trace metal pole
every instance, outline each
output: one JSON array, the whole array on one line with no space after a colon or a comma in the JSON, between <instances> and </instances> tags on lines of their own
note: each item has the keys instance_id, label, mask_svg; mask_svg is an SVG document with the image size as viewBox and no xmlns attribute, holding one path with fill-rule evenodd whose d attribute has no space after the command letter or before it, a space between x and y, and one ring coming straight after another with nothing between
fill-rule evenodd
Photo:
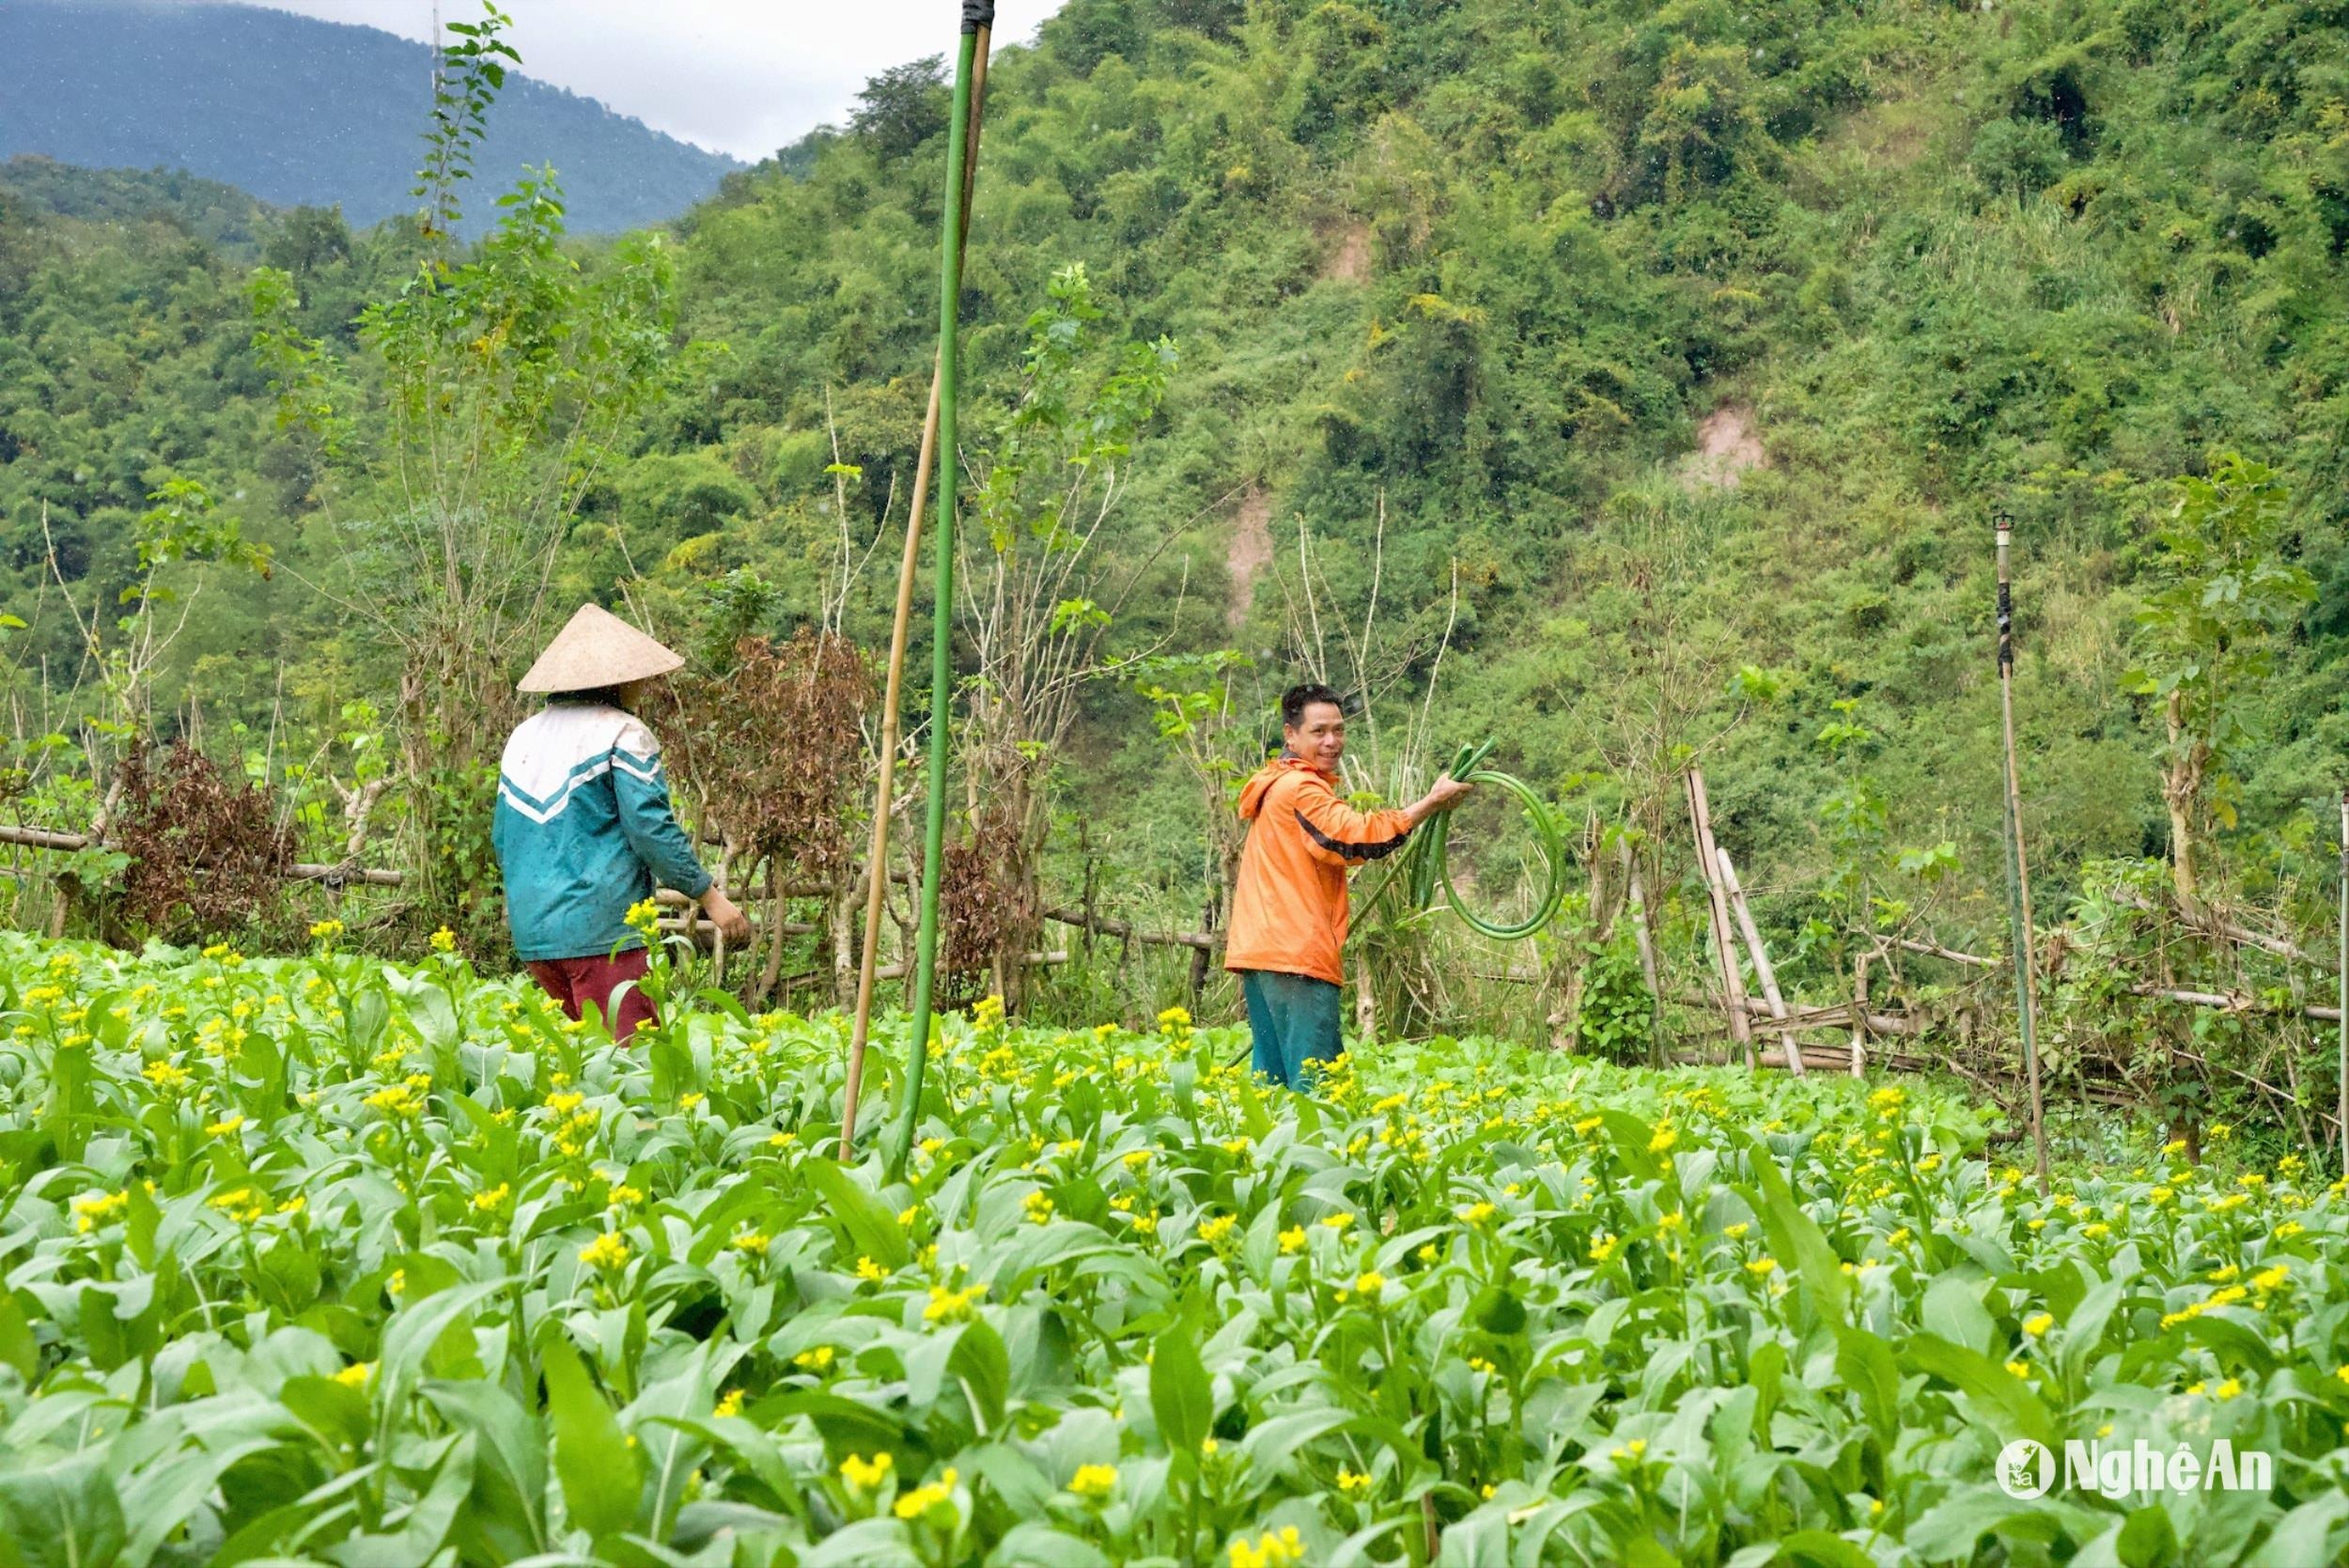
<instances>
[{"instance_id":1,"label":"metal pole","mask_svg":"<svg viewBox=\"0 0 2349 1568\"><path fill-rule=\"evenodd\" d=\"M874 813L867 859L867 888L856 1000L847 1069L837 1158L845 1163L851 1156L859 1109L888 882L887 870L902 687L925 506L935 458L940 418L941 382L935 366L910 507L895 604L881 725ZM967 246L972 190L976 169L989 47L989 28L981 27L975 37L957 246Z\"/></svg>"},{"instance_id":2,"label":"metal pole","mask_svg":"<svg viewBox=\"0 0 2349 1568\"><path fill-rule=\"evenodd\" d=\"M1996 520L1998 665L2000 683L2004 759L2004 797L2012 960L2015 974L2022 1049L2024 1053L2038 1184L2044 1198L2050 1187L2042 1086L2035 1040L2035 966L2026 857L2022 840L2022 822L2013 702L2014 669L2009 551L2012 520L2002 512Z\"/></svg>"},{"instance_id":3,"label":"metal pole","mask_svg":"<svg viewBox=\"0 0 2349 1568\"><path fill-rule=\"evenodd\" d=\"M992 26L993 0L965 0L949 139L936 378L940 386L939 497L935 533L932 687L926 776L926 814L922 890L904 1087L888 1166L893 1178L903 1171L918 1125L934 994L953 692L952 635L957 457L958 309L961 281L960 232L972 68L978 33Z\"/></svg>"}]
</instances>

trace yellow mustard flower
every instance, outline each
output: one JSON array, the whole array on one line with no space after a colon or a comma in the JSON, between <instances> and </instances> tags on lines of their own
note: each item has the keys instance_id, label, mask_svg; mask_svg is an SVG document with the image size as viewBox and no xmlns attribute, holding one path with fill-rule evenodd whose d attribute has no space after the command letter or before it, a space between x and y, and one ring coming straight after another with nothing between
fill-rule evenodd
<instances>
[{"instance_id":1,"label":"yellow mustard flower","mask_svg":"<svg viewBox=\"0 0 2349 1568\"><path fill-rule=\"evenodd\" d=\"M900 1496L894 1505L893 1512L900 1520L912 1521L921 1519L941 1505L949 1503L958 1472L950 1467L942 1472L938 1482L926 1483Z\"/></svg>"},{"instance_id":2,"label":"yellow mustard flower","mask_svg":"<svg viewBox=\"0 0 2349 1568\"><path fill-rule=\"evenodd\" d=\"M578 1255L580 1262L599 1270L614 1272L625 1265L631 1252L625 1239L616 1233L605 1232L582 1250Z\"/></svg>"},{"instance_id":3,"label":"yellow mustard flower","mask_svg":"<svg viewBox=\"0 0 2349 1568\"><path fill-rule=\"evenodd\" d=\"M884 1450L868 1459L853 1453L849 1454L840 1467L840 1474L852 1487L863 1492L876 1490L885 1482L893 1467L893 1455Z\"/></svg>"}]
</instances>

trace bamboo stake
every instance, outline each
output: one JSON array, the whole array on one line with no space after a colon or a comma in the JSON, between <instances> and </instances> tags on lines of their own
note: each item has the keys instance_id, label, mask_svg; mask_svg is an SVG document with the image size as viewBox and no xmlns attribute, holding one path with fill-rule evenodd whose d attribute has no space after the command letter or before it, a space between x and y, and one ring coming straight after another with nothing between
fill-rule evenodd
<instances>
[{"instance_id":1,"label":"bamboo stake","mask_svg":"<svg viewBox=\"0 0 2349 1568\"><path fill-rule=\"evenodd\" d=\"M2152 983L2138 983L2126 988L2133 995L2232 1012L2306 1017L2322 1021L2336 1021L2343 1016L2343 1008L2312 1004L2270 1007L2247 993L2205 991L2165 986Z\"/></svg>"},{"instance_id":2,"label":"bamboo stake","mask_svg":"<svg viewBox=\"0 0 2349 1568\"><path fill-rule=\"evenodd\" d=\"M87 847L94 841L86 835L50 830L0 825L0 841L21 846L72 852Z\"/></svg>"},{"instance_id":3,"label":"bamboo stake","mask_svg":"<svg viewBox=\"0 0 2349 1568\"><path fill-rule=\"evenodd\" d=\"M712 951L712 985L723 989L728 954L723 928L715 931ZM729 841L720 855L713 882L722 896L727 895L728 873L736 846ZM686 917L688 935L692 934L699 917L700 906L696 903L688 907Z\"/></svg>"},{"instance_id":4,"label":"bamboo stake","mask_svg":"<svg viewBox=\"0 0 2349 1568\"><path fill-rule=\"evenodd\" d=\"M1204 954L1211 954L1221 946L1220 936L1212 931L1154 933L1142 930L1134 924L1090 913L1081 908L1051 908L1042 911L1044 919L1083 930L1088 936L1106 935L1148 944L1184 946Z\"/></svg>"},{"instance_id":5,"label":"bamboo stake","mask_svg":"<svg viewBox=\"0 0 2349 1568\"><path fill-rule=\"evenodd\" d=\"M1969 967L1998 968L2007 960L1956 951L1936 943L1906 938L1893 938L1891 945L1909 951L1927 955Z\"/></svg>"},{"instance_id":6,"label":"bamboo stake","mask_svg":"<svg viewBox=\"0 0 2349 1568\"><path fill-rule=\"evenodd\" d=\"M287 880L319 881L397 887L404 885L404 874L395 869L359 867L341 863L294 862L282 875ZM73 852L101 842L97 836L57 831L0 824L0 844L61 852Z\"/></svg>"},{"instance_id":7,"label":"bamboo stake","mask_svg":"<svg viewBox=\"0 0 2349 1568\"><path fill-rule=\"evenodd\" d=\"M1628 898L1633 907L1635 935L1644 976L1656 1006L1651 1016L1649 1052L1651 1063L1659 1060L1661 1045L1658 1035L1663 1000L1654 942L1650 926L1650 913L1639 867L1635 861L1628 877Z\"/></svg>"},{"instance_id":8,"label":"bamboo stake","mask_svg":"<svg viewBox=\"0 0 2349 1568\"><path fill-rule=\"evenodd\" d=\"M1850 1076L1859 1079L1865 1076L1865 1043L1867 1032L1868 973L1871 954L1863 951L1855 956L1855 983L1850 1049Z\"/></svg>"},{"instance_id":9,"label":"bamboo stake","mask_svg":"<svg viewBox=\"0 0 2349 1568\"><path fill-rule=\"evenodd\" d=\"M900 725L902 681L919 568L923 516L937 452L941 396L941 364L934 359L933 379L913 484L896 594L879 748L879 773L868 858L868 886L837 1157L846 1163L852 1151L870 1021L888 878L873 868L886 868ZM957 247L957 273L961 250L967 246L972 190L976 169L990 29L980 28L973 60Z\"/></svg>"},{"instance_id":10,"label":"bamboo stake","mask_svg":"<svg viewBox=\"0 0 2349 1568\"><path fill-rule=\"evenodd\" d=\"M2119 888L2105 894L2116 905L2149 912L2176 914L2185 924L2208 935L2241 945L2253 947L2291 961L2321 969L2330 961L2327 957L2307 952L2286 939L2257 932L2229 920L2207 906L2191 910L2156 903Z\"/></svg>"},{"instance_id":11,"label":"bamboo stake","mask_svg":"<svg viewBox=\"0 0 2349 1568\"><path fill-rule=\"evenodd\" d=\"M1727 850L1717 846L1715 851L1723 884L1753 963L1773 1019L1782 1022L1789 1014L1757 925ZM1797 1077L1805 1076L1797 1042L1790 1029L1780 1032L1787 1067Z\"/></svg>"},{"instance_id":12,"label":"bamboo stake","mask_svg":"<svg viewBox=\"0 0 2349 1568\"><path fill-rule=\"evenodd\" d=\"M1797 1031L1828 1030L1847 1031L1851 1021L1852 1005L1848 1001L1822 1006L1791 1006L1783 1021L1786 1027ZM1923 1033L1928 1024L1921 1015L1867 1013L1866 1026L1870 1034L1911 1035ZM1672 996L1670 1001L1693 1009L1719 1010L1718 999L1707 995L1683 993ZM1780 1022L1769 1016L1766 1002L1748 999L1749 1017L1758 1021ZM1537 983L1539 978L1496 974L1485 978ZM1827 1048L1805 1046L1807 1051Z\"/></svg>"},{"instance_id":13,"label":"bamboo stake","mask_svg":"<svg viewBox=\"0 0 2349 1568\"><path fill-rule=\"evenodd\" d=\"M2341 804L2341 812L2339 940L2338 1110L2341 1133L2341 1165L2344 1174L2349 1174L2349 789L2344 789Z\"/></svg>"},{"instance_id":14,"label":"bamboo stake","mask_svg":"<svg viewBox=\"0 0 2349 1568\"><path fill-rule=\"evenodd\" d=\"M2001 512L1996 521L1997 612L1997 658L2000 685L2012 948L2038 1183L2044 1198L2050 1190L2043 1094L2035 1039L2035 969L2026 854L2024 849L2013 698L2014 671L2009 553L2012 520Z\"/></svg>"},{"instance_id":15,"label":"bamboo stake","mask_svg":"<svg viewBox=\"0 0 2349 1568\"><path fill-rule=\"evenodd\" d=\"M1706 795L1701 772L1692 767L1685 775L1701 877L1706 886L1716 953L1721 973L1732 1038L1742 1049L1750 1071L1757 1066L1744 988L1729 913L1715 865L1716 846L1712 836Z\"/></svg>"}]
</instances>

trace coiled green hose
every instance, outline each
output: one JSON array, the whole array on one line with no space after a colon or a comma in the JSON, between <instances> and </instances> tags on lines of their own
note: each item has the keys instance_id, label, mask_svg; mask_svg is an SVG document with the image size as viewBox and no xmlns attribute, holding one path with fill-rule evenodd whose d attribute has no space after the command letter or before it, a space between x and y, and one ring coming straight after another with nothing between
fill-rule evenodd
<instances>
[{"instance_id":1,"label":"coiled green hose","mask_svg":"<svg viewBox=\"0 0 2349 1568\"><path fill-rule=\"evenodd\" d=\"M1440 887L1452 910L1472 930L1496 940L1517 940L1531 937L1546 926L1562 902L1565 889L1567 852L1563 837L1543 800L1529 785L1515 776L1481 767L1495 746L1489 738L1477 746L1462 746L1447 772L1453 779L1498 788L1517 798L1530 820L1548 868L1547 886L1533 912L1521 922L1506 924L1483 918L1466 905L1452 883L1447 864L1451 813L1441 813L1426 823L1406 852L1411 862L1408 869L1411 907L1424 911Z\"/></svg>"}]
</instances>

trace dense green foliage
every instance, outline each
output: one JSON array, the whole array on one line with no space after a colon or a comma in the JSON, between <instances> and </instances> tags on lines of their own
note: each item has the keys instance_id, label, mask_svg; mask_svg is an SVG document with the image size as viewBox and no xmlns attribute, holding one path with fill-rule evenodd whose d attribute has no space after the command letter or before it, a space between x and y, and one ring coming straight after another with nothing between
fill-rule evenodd
<instances>
[{"instance_id":1,"label":"dense green foliage","mask_svg":"<svg viewBox=\"0 0 2349 1568\"><path fill-rule=\"evenodd\" d=\"M2344 1186L2312 1173L2335 1085L2308 1015L2332 889L2318 800L2343 783L2349 640L2349 8L2338 0L2062 0L2030 9L1906 0L1080 0L994 64L966 292L964 670L949 939L975 944L956 984L1008 993L941 1024L909 1172L837 1163L845 1024L743 1005L660 960L663 1025L625 1049L503 973L483 827L506 680L569 598L617 596L698 660L692 711L723 725L742 633L819 628L881 644L931 356L945 89L927 57L877 75L850 120L729 179L667 234L583 242L557 195L604 179L596 155L520 186L486 241L264 207L209 180L17 161L0 174L0 655L8 672L8 815L75 830L118 805L117 840L58 861L56 918L116 945L0 942L0 1562L2321 1562L2349 1550ZM1045 925L1048 900L1190 927L1232 861L1225 785L1261 752L1269 693L1307 671L1364 691L1351 784L1395 800L1469 737L1559 807L1577 868L1551 929L1496 958L1435 916L1370 919L1351 960L1408 1002L1307 1098L1264 1093L1232 1064L1238 1033L1156 1009L1203 971ZM1621 1066L1695 1041L1706 959L1678 772L1692 755L1795 1001L1843 997L1870 955L1890 1045L1979 1077L1962 1091ZM2035 1190L1998 1110L2013 975L1892 942L2001 946L1990 520L2015 523L2025 812L2039 893L2041 1040L2060 1098L2058 1182ZM331 861L383 791L369 855L409 855L397 895L277 890L247 929L281 939L332 896L306 956L135 947L173 923L226 925L166 885L130 921L121 844L281 843ZM2272 1453L2273 1486L2177 1496L2010 1498L1994 1469L2015 1436ZM431 210L487 221L503 116L480 51L440 105ZM207 821L110 797L139 732L193 739L267 794L171 759ZM1455 821L1448 861L1480 908L1507 909L1516 803L1488 789ZM781 744L687 790L843 795L838 722L828 751ZM776 854L764 983L838 984L829 932L793 924ZM900 1079L884 1025L863 1103L868 1144ZM418 965L370 957L444 916L461 927ZM47 4L0 8L0 41L74 15ZM1475 1018L1585 1056L1454 1039ZM422 96L369 144L412 162ZM842 852L822 893L801 909L853 907ZM199 114L227 69L153 112Z\"/></svg>"},{"instance_id":2,"label":"dense green foliage","mask_svg":"<svg viewBox=\"0 0 2349 1568\"><path fill-rule=\"evenodd\" d=\"M1016 446L1031 391L1028 323L1061 268L1083 264L1103 349L1064 380L1102 387L1124 343L1173 342L1164 402L1131 440L1097 546L1106 655L1240 653L1236 726L1174 767L1131 683L1094 681L1067 738L1020 754L1050 774L1048 878L1190 924L1217 878L1206 777L1264 738L1264 697L1310 666L1376 690L1356 784L1394 797L1460 738L1496 736L1497 762L1650 857L1672 961L1688 966L1695 930L1674 769L1693 751L1790 988L1843 995L1860 931L1886 921L1977 951L1999 943L1999 766L1990 645L1990 519L2015 520L2025 812L2043 921L2114 917L2077 935L2185 963L2180 980L2287 996L2291 976L2224 968L2099 901L2110 869L2169 854L2164 779L2184 780L2210 900L2251 902L2306 943L2330 905L2316 798L2341 784L2349 591L2343 460L2349 380L2349 39L2339 4L2076 0L2026 9L1884 0L1864 4L1075 0L1028 46L996 53L968 270L965 458L982 482ZM815 623L848 580L839 625L880 646L930 365L944 95L934 62L878 75L851 121L725 183L676 234L681 377L596 470L557 570L558 597L628 591L666 632L721 653L736 630ZM190 626L157 691L257 736L274 714L313 742L341 732L352 698L392 708L397 657L304 588L383 498L334 486L315 442L275 424L238 287L247 259L188 238L191 215L133 217L94 191L75 201L0 199L0 572L27 629L8 643L29 706L64 690L80 642L46 582L45 504L65 577L93 604L128 582L129 521L173 472L201 475L287 568ZM292 282L303 332L356 366L356 409L382 408L352 323L415 272L415 241L304 210L274 224L263 246ZM2257 512L2258 573L2291 590L2247 617L2172 613L2226 574L2227 548L2164 541L2181 475L2217 477L2188 527ZM2109 968L2052 979L2062 1050L2104 1032L2181 1040ZM2203 635L2257 634L2211 730L2170 735L2163 707ZM1610 971L1608 1017L1640 1016Z\"/></svg>"},{"instance_id":3,"label":"dense green foliage","mask_svg":"<svg viewBox=\"0 0 2349 1568\"><path fill-rule=\"evenodd\" d=\"M267 371L252 349L245 273L255 259L284 268L302 281L304 324L349 342L364 303L414 264L418 241L393 226L355 236L334 211L307 208L275 217L257 238L224 253L201 237L226 206L203 183L12 163L0 185L0 562L10 609L31 628L8 649L37 735L74 716L72 662L82 643L58 584L70 584L76 606L111 608L136 570L133 523L154 490L176 474L203 477L262 537L299 558L299 524L313 508L319 477L311 453L274 432ZM316 633L327 618L298 584L283 580L209 598L176 647L169 669L172 698L195 691L227 719L264 716L281 672L330 715L343 699L366 694ZM38 675L44 656L54 667L45 684Z\"/></svg>"},{"instance_id":4,"label":"dense green foliage","mask_svg":"<svg viewBox=\"0 0 2349 1568\"><path fill-rule=\"evenodd\" d=\"M280 205L339 205L354 224L412 212L417 135L432 96L430 49L382 31L241 5L162 5L114 0L18 0L0 11L0 54L25 87L0 97L0 159L28 152L91 167L183 169ZM568 173L576 228L609 234L673 218L739 165L732 159L664 135L592 100L517 75L478 168L482 182L500 190L523 167L553 163ZM475 233L488 226L489 192L476 204ZM447 19L464 23L466 8L451 5Z\"/></svg>"},{"instance_id":5,"label":"dense green foliage","mask_svg":"<svg viewBox=\"0 0 2349 1568\"><path fill-rule=\"evenodd\" d=\"M1828 1563L2053 1562L2317 1564L2349 1545L2343 1199L2288 1158L2270 1171L2170 1169L2167 1148L2040 1196L1985 1157L1986 1118L1952 1096L1721 1072L1664 1077L1472 1041L1381 1050L1341 1064L1310 1099L1249 1086L1230 1030L1017 1030L991 1005L942 1022L908 1174L836 1163L843 1020L686 1007L680 974L654 966L671 1017L627 1049L446 952L409 968L340 952L331 925L306 958L117 952L0 937L0 1562L101 1568L227 1561L863 1564ZM2272 1456L2273 1479L2242 1491L2006 1494L1994 1465L2019 1439Z\"/></svg>"},{"instance_id":6,"label":"dense green foliage","mask_svg":"<svg viewBox=\"0 0 2349 1568\"><path fill-rule=\"evenodd\" d=\"M1663 743L1703 741L1729 717L1728 675L1749 663L1781 675L1785 697L1709 763L1726 836L1793 881L1822 878L1831 856L1812 812L1845 772L1813 740L1836 699L1861 698L1892 842L1955 840L1969 883L1994 886L1998 813L1988 641L1990 515L2011 510L2020 532L2026 784L2038 860L2064 889L2083 860L2161 853L2157 724L2126 691L2135 609L2170 480L2230 445L2274 465L2294 494L2291 548L2325 586L2265 691L2243 788L2254 834L2284 831L2339 773L2349 558L2342 549L2343 341L2334 316L2349 227L2348 51L2333 7L2077 3L2021 11L1923 5L1078 5L996 70L968 286L972 365L1002 367L1049 267L1077 256L1137 334L1170 334L1185 354L1160 435L1138 454L1126 518L1137 537L1188 528L1193 640L1223 637L1216 581L1238 492L1265 491L1278 548L1303 518L1346 612L1361 614L1382 496L1390 647L1421 675L1431 666L1456 563L1464 601L1439 702L1461 735L1501 734L1502 765L1552 781L1632 757L1622 712L1659 706ZM688 319L735 353L670 431L730 463L785 520L811 490L828 390L872 507L910 466L919 408L936 146L901 171L874 142L828 145L806 178L740 186L689 224ZM1699 420L1725 407L1745 417L1769 460L1732 492L1677 481ZM1286 596L1260 583L1237 641L1276 661L1291 653L1295 572ZM734 528L700 564L757 559L775 531Z\"/></svg>"},{"instance_id":7,"label":"dense green foliage","mask_svg":"<svg viewBox=\"0 0 2349 1568\"><path fill-rule=\"evenodd\" d=\"M39 154L20 154L0 163L0 188L23 223L32 215L134 225L161 216L239 260L257 256L264 239L275 230L282 217L244 190L177 170L91 169L57 162Z\"/></svg>"}]
</instances>

